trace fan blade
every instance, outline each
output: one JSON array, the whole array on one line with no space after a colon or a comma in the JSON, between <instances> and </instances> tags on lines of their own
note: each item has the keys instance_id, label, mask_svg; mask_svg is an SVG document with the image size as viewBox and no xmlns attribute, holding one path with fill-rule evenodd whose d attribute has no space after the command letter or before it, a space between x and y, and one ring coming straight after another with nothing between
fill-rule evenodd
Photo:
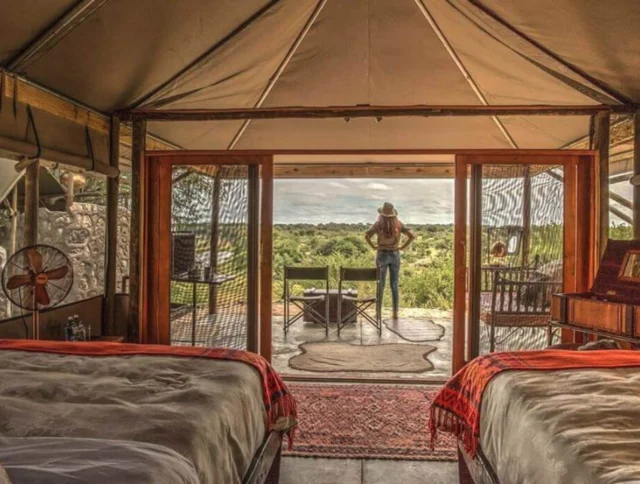
<instances>
[{"instance_id":1,"label":"fan blade","mask_svg":"<svg viewBox=\"0 0 640 484\"><path fill-rule=\"evenodd\" d=\"M42 267L43 257L36 249L32 249L27 252L28 259L33 270L36 274L42 272Z\"/></svg>"},{"instance_id":2,"label":"fan blade","mask_svg":"<svg viewBox=\"0 0 640 484\"><path fill-rule=\"evenodd\" d=\"M31 310L33 309L33 297L34 291L33 286L23 286L20 292L20 302L19 306L24 309Z\"/></svg>"},{"instance_id":3,"label":"fan blade","mask_svg":"<svg viewBox=\"0 0 640 484\"><path fill-rule=\"evenodd\" d=\"M31 284L32 279L30 275L24 274L19 275L15 275L11 277L8 281L6 285L7 290L13 290L17 288Z\"/></svg>"},{"instance_id":4,"label":"fan blade","mask_svg":"<svg viewBox=\"0 0 640 484\"><path fill-rule=\"evenodd\" d=\"M46 272L47 278L50 280L54 280L61 279L67 275L69 271L69 267L65 265L66 266L61 266L57 268Z\"/></svg>"},{"instance_id":5,"label":"fan blade","mask_svg":"<svg viewBox=\"0 0 640 484\"><path fill-rule=\"evenodd\" d=\"M50 303L50 299L45 285L36 284L35 289L35 299L37 303L42 306L48 306Z\"/></svg>"}]
</instances>

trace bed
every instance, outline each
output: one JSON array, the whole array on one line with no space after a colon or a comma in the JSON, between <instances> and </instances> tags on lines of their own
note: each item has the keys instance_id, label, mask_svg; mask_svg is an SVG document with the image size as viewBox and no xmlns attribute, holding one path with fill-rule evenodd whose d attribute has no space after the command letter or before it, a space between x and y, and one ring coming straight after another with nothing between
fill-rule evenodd
<instances>
[{"instance_id":1,"label":"bed","mask_svg":"<svg viewBox=\"0 0 640 484\"><path fill-rule=\"evenodd\" d=\"M29 450L22 453L37 461L38 438L54 439L63 453L60 459L78 457L71 449L86 446L87 459L79 462L100 462L99 456L117 463L128 455L145 455L139 461L141 467L153 467L158 460L173 461L182 482L190 484L195 475L200 484L277 482L278 462L283 433L292 429L295 424L295 405L280 379L266 362L257 356L242 352L209 349L115 344L36 342L0 340L0 439L0 460L13 484L21 484L19 473L30 466L6 451L17 443ZM101 465L88 466L98 473L85 482L103 482ZM155 482L153 473L149 473L148 482ZM146 484L144 475L137 482Z\"/></svg>"},{"instance_id":2,"label":"bed","mask_svg":"<svg viewBox=\"0 0 640 484\"><path fill-rule=\"evenodd\" d=\"M460 440L460 483L491 484L614 484L640 482L640 351L598 351L582 352L552 351L524 352L514 357L525 364L512 364L510 354L499 353L482 357L469 364L464 375L447 384L449 390L436 404L448 409L444 412L435 411L433 424L438 430L456 433ZM473 415L474 404L462 403L463 394L479 403L479 415ZM472 431L475 417L478 422L477 432ZM477 380L470 386L464 381ZM459 421L454 414L465 417Z\"/></svg>"}]
</instances>

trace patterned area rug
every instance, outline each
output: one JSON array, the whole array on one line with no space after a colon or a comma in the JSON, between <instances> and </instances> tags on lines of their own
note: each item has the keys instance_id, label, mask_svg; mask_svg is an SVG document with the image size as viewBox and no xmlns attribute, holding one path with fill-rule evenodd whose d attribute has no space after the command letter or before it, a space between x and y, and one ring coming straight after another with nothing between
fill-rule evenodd
<instances>
[{"instance_id":1,"label":"patterned area rug","mask_svg":"<svg viewBox=\"0 0 640 484\"><path fill-rule=\"evenodd\" d=\"M351 384L335 385L288 383L287 385L296 399L299 413L299 425L292 451L285 451L286 455L313 457L430 460L457 460L456 442L453 436L445 433L440 436L435 450L431 450L428 429L428 411L430 403L439 388L420 386Z\"/></svg>"},{"instance_id":2,"label":"patterned area rug","mask_svg":"<svg viewBox=\"0 0 640 484\"><path fill-rule=\"evenodd\" d=\"M386 372L419 373L432 370L434 365L426 358L428 354L435 351L435 347L428 345L400 344L359 345L337 342L318 342L316 343L305 343L299 346L303 353L292 357L289 361L289 366L298 370L316 372Z\"/></svg>"},{"instance_id":3,"label":"patterned area rug","mask_svg":"<svg viewBox=\"0 0 640 484\"><path fill-rule=\"evenodd\" d=\"M445 335L445 328L441 325L435 323L431 320L423 319L403 318L397 319L385 319L384 323L387 329L396 334L406 341L417 342L438 341Z\"/></svg>"}]
</instances>

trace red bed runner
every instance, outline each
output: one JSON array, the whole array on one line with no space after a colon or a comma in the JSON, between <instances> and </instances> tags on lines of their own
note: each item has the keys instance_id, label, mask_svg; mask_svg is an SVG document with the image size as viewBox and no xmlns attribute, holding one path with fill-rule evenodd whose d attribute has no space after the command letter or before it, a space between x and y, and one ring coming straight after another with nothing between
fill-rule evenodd
<instances>
[{"instance_id":1,"label":"red bed runner","mask_svg":"<svg viewBox=\"0 0 640 484\"><path fill-rule=\"evenodd\" d=\"M107 342L89 342L85 343L77 342L72 343L52 341L14 340L0 340L0 350L12 350L49 353L84 356L134 356L138 355L204 358L242 362L253 367L259 372L262 381L263 399L267 415L267 428L271 430L280 417L290 418L294 423L297 419L297 414L295 401L282 380L278 374L266 360L257 354L232 349L152 345L127 344ZM291 447L295 427L288 430L289 444Z\"/></svg>"},{"instance_id":2,"label":"red bed runner","mask_svg":"<svg viewBox=\"0 0 640 484\"><path fill-rule=\"evenodd\" d=\"M433 401L430 411L429 428L432 446L436 443L438 430L453 433L464 445L470 456L475 458L478 447L480 431L480 412L483 393L487 385L494 376L504 371L556 371L560 370L635 367L640 367L640 351L613 350L599 351L575 351L547 350L545 351L531 351L495 353L479 357L468 364L449 380Z\"/></svg>"}]
</instances>

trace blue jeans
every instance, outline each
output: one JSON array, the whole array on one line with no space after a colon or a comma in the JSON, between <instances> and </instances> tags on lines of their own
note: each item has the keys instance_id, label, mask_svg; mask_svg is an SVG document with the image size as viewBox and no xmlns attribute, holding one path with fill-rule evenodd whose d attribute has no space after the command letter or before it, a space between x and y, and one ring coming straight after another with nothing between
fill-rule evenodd
<instances>
[{"instance_id":1,"label":"blue jeans","mask_svg":"<svg viewBox=\"0 0 640 484\"><path fill-rule=\"evenodd\" d=\"M393 311L397 313L399 302L399 290L398 285L399 281L400 261L400 255L399 251L377 251L376 263L380 268L381 273L380 290L380 299L382 302L386 280L387 270L389 270L390 276L390 282L392 297Z\"/></svg>"}]
</instances>

